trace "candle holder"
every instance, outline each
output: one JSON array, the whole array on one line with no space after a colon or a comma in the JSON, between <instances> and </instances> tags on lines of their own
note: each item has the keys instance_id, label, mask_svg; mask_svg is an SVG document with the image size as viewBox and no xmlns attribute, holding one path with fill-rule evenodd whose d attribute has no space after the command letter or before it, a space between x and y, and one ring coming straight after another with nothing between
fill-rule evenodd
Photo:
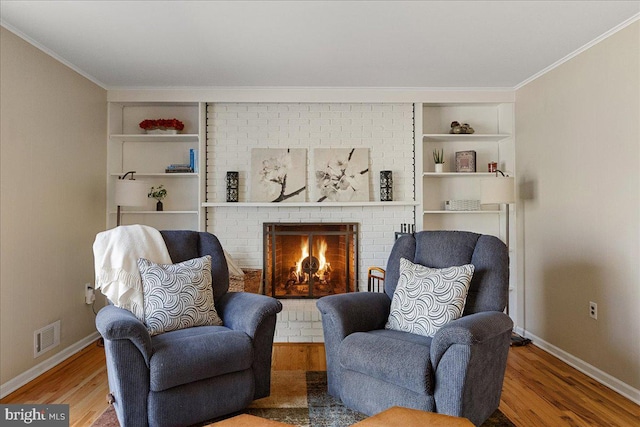
<instances>
[{"instance_id":1,"label":"candle holder","mask_svg":"<svg viewBox=\"0 0 640 427\"><path fill-rule=\"evenodd\" d=\"M226 174L226 202L238 202L239 174L237 171L228 171Z\"/></svg>"},{"instance_id":2,"label":"candle holder","mask_svg":"<svg viewBox=\"0 0 640 427\"><path fill-rule=\"evenodd\" d=\"M393 201L393 180L392 171L388 170L380 171L380 201Z\"/></svg>"}]
</instances>

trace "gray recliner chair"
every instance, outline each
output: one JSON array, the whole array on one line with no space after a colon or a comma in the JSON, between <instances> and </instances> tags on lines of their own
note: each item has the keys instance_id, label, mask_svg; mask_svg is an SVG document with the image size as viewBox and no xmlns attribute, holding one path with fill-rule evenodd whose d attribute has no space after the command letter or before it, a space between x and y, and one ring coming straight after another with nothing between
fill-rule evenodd
<instances>
[{"instance_id":1,"label":"gray recliner chair","mask_svg":"<svg viewBox=\"0 0 640 427\"><path fill-rule=\"evenodd\" d=\"M102 308L96 317L96 325L105 342L109 386L114 399L114 406L121 426L186 426L244 409L255 399L269 396L270 390L272 348L277 313L283 308L278 300L261 295L246 293L228 293L228 269L222 248L217 238L209 233L190 231L161 231L173 263L207 255L212 256L212 275L216 310L223 321L223 326L203 326L173 331L150 337L145 325L130 312L111 305Z\"/></svg>"},{"instance_id":2,"label":"gray recliner chair","mask_svg":"<svg viewBox=\"0 0 640 427\"><path fill-rule=\"evenodd\" d=\"M329 296L319 299L317 305L322 315L327 363L328 390L330 394L340 399L348 407L371 416L393 406L401 406L467 418L476 425L482 424L499 406L513 323L503 311L508 298L509 264L506 246L496 237L460 231L424 231L401 237L396 241L388 261L383 293L363 292ZM399 277L400 258L405 258L416 264L437 268L473 264L475 268L462 317L445 325L432 338L385 328L392 299Z\"/></svg>"}]
</instances>

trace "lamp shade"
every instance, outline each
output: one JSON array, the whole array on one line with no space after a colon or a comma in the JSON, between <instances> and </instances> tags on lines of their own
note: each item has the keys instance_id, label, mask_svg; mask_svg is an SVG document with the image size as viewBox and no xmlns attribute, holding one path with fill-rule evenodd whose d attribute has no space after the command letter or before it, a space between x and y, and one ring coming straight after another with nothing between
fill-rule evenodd
<instances>
[{"instance_id":1,"label":"lamp shade","mask_svg":"<svg viewBox=\"0 0 640 427\"><path fill-rule=\"evenodd\" d=\"M147 196L149 188L145 181L125 179L118 179L115 184L115 204L118 206L146 206L148 197Z\"/></svg>"},{"instance_id":2,"label":"lamp shade","mask_svg":"<svg viewBox=\"0 0 640 427\"><path fill-rule=\"evenodd\" d=\"M499 204L506 203L504 204L515 203L515 178L511 177L494 177L481 180L481 204Z\"/></svg>"}]
</instances>

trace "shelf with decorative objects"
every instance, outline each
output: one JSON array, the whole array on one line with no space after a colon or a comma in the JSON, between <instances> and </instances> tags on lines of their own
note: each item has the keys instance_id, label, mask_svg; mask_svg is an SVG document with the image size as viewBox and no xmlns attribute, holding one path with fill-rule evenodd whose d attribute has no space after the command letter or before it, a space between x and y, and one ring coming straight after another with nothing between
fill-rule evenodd
<instances>
[{"instance_id":1,"label":"shelf with decorative objects","mask_svg":"<svg viewBox=\"0 0 640 427\"><path fill-rule=\"evenodd\" d=\"M156 177L179 178L199 178L199 173L192 172L184 173L178 173L156 172L140 172L136 171L135 174L136 177ZM118 177L122 176L126 172L113 172L109 175L113 177Z\"/></svg>"},{"instance_id":2,"label":"shelf with decorative objects","mask_svg":"<svg viewBox=\"0 0 640 427\"><path fill-rule=\"evenodd\" d=\"M416 175L423 177L415 180L417 197L420 202L420 216L415 218L419 229L449 229L453 227L464 230L489 232L501 236L501 228L491 215L487 216L482 214L500 214L495 205L480 205L482 181L496 176L495 168L508 172L512 176L515 166L513 103L464 103L435 104L416 104L416 111L422 112L415 123L422 131L415 140L422 161L416 160ZM474 201L476 205L473 210L448 210L446 204L464 200Z\"/></svg>"},{"instance_id":3,"label":"shelf with decorative objects","mask_svg":"<svg viewBox=\"0 0 640 427\"><path fill-rule=\"evenodd\" d=\"M147 142L154 143L152 142L162 143L166 142L170 143L185 142L187 143L192 142L198 143L199 139L199 134L185 134L180 133L176 134L113 134L109 136L112 141L123 142L127 141L130 142Z\"/></svg>"},{"instance_id":4,"label":"shelf with decorative objects","mask_svg":"<svg viewBox=\"0 0 640 427\"><path fill-rule=\"evenodd\" d=\"M416 156L416 198L420 203L416 211L416 225L419 230L461 230L497 236L508 245L512 261L517 258L517 246L515 229L516 209L515 197L508 203L498 201L500 197L489 197L487 189L495 186L498 181L512 185L511 191L515 193L515 131L514 106L512 102L474 102L470 103L433 103L415 104L417 133L415 138ZM517 299L515 281L517 277L516 264L511 262L510 306L515 308ZM500 172L504 173L510 177L505 180ZM473 206L465 211L466 205ZM517 315L512 309L511 315Z\"/></svg>"},{"instance_id":5,"label":"shelf with decorative objects","mask_svg":"<svg viewBox=\"0 0 640 427\"><path fill-rule=\"evenodd\" d=\"M427 178L458 178L463 177L467 178L490 177L495 176L495 172L475 172L471 173L465 172L424 172L423 176Z\"/></svg>"},{"instance_id":6,"label":"shelf with decorative objects","mask_svg":"<svg viewBox=\"0 0 640 427\"><path fill-rule=\"evenodd\" d=\"M475 133L473 134L423 134L423 140L430 142L464 141L473 142L496 142L512 137L508 134L479 134Z\"/></svg>"},{"instance_id":7,"label":"shelf with decorative objects","mask_svg":"<svg viewBox=\"0 0 640 427\"><path fill-rule=\"evenodd\" d=\"M123 211L123 215L155 215L155 214L159 215L174 214L172 215L181 214L196 215L200 212L196 210L192 211L171 211L165 210L161 211L149 210L128 210L124 212ZM116 212L114 211L109 213L116 215Z\"/></svg>"},{"instance_id":8,"label":"shelf with decorative objects","mask_svg":"<svg viewBox=\"0 0 640 427\"><path fill-rule=\"evenodd\" d=\"M205 210L200 206L204 198L205 176L198 172L205 169L206 160L201 158L200 153L206 153L205 104L197 102L110 102L108 109L108 125L109 133L107 143L108 172L107 199L107 227L137 223L149 225L161 229L182 229L205 230ZM135 180L145 192L139 191L135 201L130 201L116 209L121 198L117 188L124 188L121 179L124 175ZM156 192L159 188L163 190L161 195Z\"/></svg>"},{"instance_id":9,"label":"shelf with decorative objects","mask_svg":"<svg viewBox=\"0 0 640 427\"><path fill-rule=\"evenodd\" d=\"M487 210L426 210L422 212L425 214L499 214L501 210L495 209L489 209Z\"/></svg>"}]
</instances>

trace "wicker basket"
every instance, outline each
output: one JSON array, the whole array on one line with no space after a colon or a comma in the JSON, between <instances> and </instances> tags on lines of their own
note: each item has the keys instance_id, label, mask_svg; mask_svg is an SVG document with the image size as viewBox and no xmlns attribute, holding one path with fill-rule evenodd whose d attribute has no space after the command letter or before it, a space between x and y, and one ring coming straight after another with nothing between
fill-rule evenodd
<instances>
[{"instance_id":1,"label":"wicker basket","mask_svg":"<svg viewBox=\"0 0 640 427\"><path fill-rule=\"evenodd\" d=\"M245 292L256 293L261 293L262 269L243 269L245 274L244 279L244 287Z\"/></svg>"},{"instance_id":2,"label":"wicker basket","mask_svg":"<svg viewBox=\"0 0 640 427\"><path fill-rule=\"evenodd\" d=\"M262 269L243 269L244 276L235 276L231 275L229 279L229 292L241 292L260 293L260 286L262 275Z\"/></svg>"},{"instance_id":3,"label":"wicker basket","mask_svg":"<svg viewBox=\"0 0 640 427\"><path fill-rule=\"evenodd\" d=\"M480 200L446 200L445 203L445 211L476 211L480 210Z\"/></svg>"},{"instance_id":4,"label":"wicker basket","mask_svg":"<svg viewBox=\"0 0 640 427\"><path fill-rule=\"evenodd\" d=\"M244 292L245 282L244 280L244 276L229 275L229 287L228 291L231 292Z\"/></svg>"}]
</instances>

